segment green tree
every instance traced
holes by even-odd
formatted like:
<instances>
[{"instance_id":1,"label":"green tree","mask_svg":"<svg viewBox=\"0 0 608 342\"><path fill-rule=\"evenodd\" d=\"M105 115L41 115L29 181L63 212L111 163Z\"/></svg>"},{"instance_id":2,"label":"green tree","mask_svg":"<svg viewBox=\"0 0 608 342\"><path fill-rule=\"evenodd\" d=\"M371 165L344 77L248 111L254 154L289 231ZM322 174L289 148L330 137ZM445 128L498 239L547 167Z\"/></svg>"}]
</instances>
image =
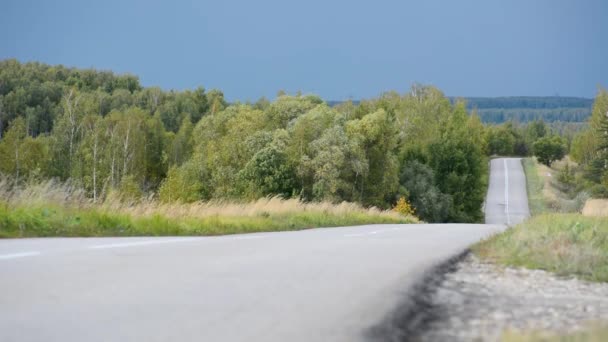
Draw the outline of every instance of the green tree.
<instances>
[{"instance_id":1,"label":"green tree","mask_svg":"<svg viewBox=\"0 0 608 342\"><path fill-rule=\"evenodd\" d=\"M427 222L445 222L448 218L450 209L452 205L452 200L450 196L442 193L435 184L435 176L433 171L430 167L415 160L404 161L405 164L400 173L400 183L403 188L401 192L405 193L408 200L414 207L417 216Z\"/></svg>"},{"instance_id":2,"label":"green tree","mask_svg":"<svg viewBox=\"0 0 608 342\"><path fill-rule=\"evenodd\" d=\"M181 202L188 203L197 201L206 198L205 190L203 182L204 177L200 165L200 161L193 159L179 167L173 166L169 169L168 174L161 185L159 191L159 199L164 202Z\"/></svg>"},{"instance_id":3,"label":"green tree","mask_svg":"<svg viewBox=\"0 0 608 342\"><path fill-rule=\"evenodd\" d=\"M359 197L361 202L366 205L372 205L382 207L389 207L396 199L398 187L398 173L399 165L397 157L398 137L394 114L381 109L366 115L360 119L349 121L346 127L347 135L360 145L367 160L368 169L366 177L359 184Z\"/></svg>"},{"instance_id":4,"label":"green tree","mask_svg":"<svg viewBox=\"0 0 608 342\"><path fill-rule=\"evenodd\" d=\"M562 140L559 136L548 136L540 139L535 142L533 146L534 154L539 162L547 166L551 166L552 163L557 160L561 160L565 156L566 148Z\"/></svg>"},{"instance_id":5,"label":"green tree","mask_svg":"<svg viewBox=\"0 0 608 342\"><path fill-rule=\"evenodd\" d=\"M283 197L289 197L293 194L296 181L294 168L288 161L286 153L286 141L288 137L286 131L278 131L275 135L274 139L270 144L256 152L250 160L239 173L240 180L245 183L245 195L250 198L256 198L271 195L280 195Z\"/></svg>"},{"instance_id":6,"label":"green tree","mask_svg":"<svg viewBox=\"0 0 608 342\"><path fill-rule=\"evenodd\" d=\"M363 150L356 140L350 140L340 124L326 130L321 137L310 144L310 154L302 157L301 162L301 168L313 181L311 192L315 200L342 201L348 200L352 201L358 196L357 183L367 175L369 167Z\"/></svg>"},{"instance_id":7,"label":"green tree","mask_svg":"<svg viewBox=\"0 0 608 342\"><path fill-rule=\"evenodd\" d=\"M480 147L471 136L467 129L467 114L463 102L459 102L455 106L452 114L448 122L437 139L429 145L430 164L435 174L435 180L440 192L452 197L452 205L447 219L452 222L478 222L482 217L481 206L485 196L485 187L487 166L485 158Z\"/></svg>"},{"instance_id":8,"label":"green tree","mask_svg":"<svg viewBox=\"0 0 608 342\"><path fill-rule=\"evenodd\" d=\"M499 126L491 127L488 132L488 151L490 155L497 155L506 156L513 155L514 153L515 137L512 132L508 128L503 125Z\"/></svg>"},{"instance_id":9,"label":"green tree","mask_svg":"<svg viewBox=\"0 0 608 342\"><path fill-rule=\"evenodd\" d=\"M46 144L40 139L33 138L27 135L26 128L25 119L21 117L16 117L11 123L6 133L0 142L0 172L13 177L18 181L24 177L27 177L33 174L39 174L42 172L41 167L45 163L46 155Z\"/></svg>"},{"instance_id":10,"label":"green tree","mask_svg":"<svg viewBox=\"0 0 608 342\"><path fill-rule=\"evenodd\" d=\"M179 166L190 158L192 151L192 138L193 126L189 116L185 116L183 120L179 130L173 138L169 147L168 155L169 157L169 164Z\"/></svg>"},{"instance_id":11,"label":"green tree","mask_svg":"<svg viewBox=\"0 0 608 342\"><path fill-rule=\"evenodd\" d=\"M80 145L78 154L81 161L80 165L84 168L81 173L82 174L85 188L92 194L94 203L98 200L99 194L102 187L104 170L103 159L105 152L106 142L105 138L106 130L105 122L101 116L94 114L83 117L82 124L84 132L84 136Z\"/></svg>"}]
</instances>

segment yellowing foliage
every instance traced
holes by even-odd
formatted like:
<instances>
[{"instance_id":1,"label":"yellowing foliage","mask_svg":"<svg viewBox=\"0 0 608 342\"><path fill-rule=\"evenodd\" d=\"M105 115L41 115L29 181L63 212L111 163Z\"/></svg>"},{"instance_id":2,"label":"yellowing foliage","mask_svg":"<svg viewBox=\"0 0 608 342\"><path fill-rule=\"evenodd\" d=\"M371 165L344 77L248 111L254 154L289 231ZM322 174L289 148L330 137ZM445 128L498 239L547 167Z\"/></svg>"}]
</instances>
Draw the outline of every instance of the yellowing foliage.
<instances>
[{"instance_id":1,"label":"yellowing foliage","mask_svg":"<svg viewBox=\"0 0 608 342\"><path fill-rule=\"evenodd\" d=\"M415 210L411 205L404 197L400 197L393 209L393 211L405 216L415 216Z\"/></svg>"}]
</instances>

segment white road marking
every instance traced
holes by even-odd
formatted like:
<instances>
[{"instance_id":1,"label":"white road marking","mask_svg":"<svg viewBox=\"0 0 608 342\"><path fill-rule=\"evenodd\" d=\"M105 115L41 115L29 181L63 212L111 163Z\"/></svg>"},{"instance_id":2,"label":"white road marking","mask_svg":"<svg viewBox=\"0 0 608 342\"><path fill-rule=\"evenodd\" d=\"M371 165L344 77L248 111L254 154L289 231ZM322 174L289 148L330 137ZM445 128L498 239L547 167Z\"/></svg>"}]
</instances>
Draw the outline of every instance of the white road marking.
<instances>
[{"instance_id":1,"label":"white road marking","mask_svg":"<svg viewBox=\"0 0 608 342\"><path fill-rule=\"evenodd\" d=\"M37 251L29 251L31 252L26 252L10 254L0 255L0 260L5 260L18 258L32 256L40 255L41 253Z\"/></svg>"},{"instance_id":2,"label":"white road marking","mask_svg":"<svg viewBox=\"0 0 608 342\"><path fill-rule=\"evenodd\" d=\"M201 238L179 238L181 239L176 239L154 240L149 240L133 242L120 243L108 244L89 246L88 249L101 249L120 248L140 246L159 244L173 243L180 242L185 242L197 240Z\"/></svg>"},{"instance_id":3,"label":"white road marking","mask_svg":"<svg viewBox=\"0 0 608 342\"><path fill-rule=\"evenodd\" d=\"M388 231L389 230L381 230L379 231L374 231L363 233L349 234L345 234L344 237L358 237L365 236L374 235ZM395 230L395 228L394 228L390 230Z\"/></svg>"},{"instance_id":4,"label":"white road marking","mask_svg":"<svg viewBox=\"0 0 608 342\"><path fill-rule=\"evenodd\" d=\"M156 240L149 240L132 242L118 243L106 244L90 246L89 245L88 249L102 249L121 248L142 246L160 244L174 243L196 241L210 237L193 237L191 238L180 238ZM223 240L247 240L264 238L265 236L258 235L254 236L230 236L228 235L226 236L217 237Z\"/></svg>"},{"instance_id":5,"label":"white road marking","mask_svg":"<svg viewBox=\"0 0 608 342\"><path fill-rule=\"evenodd\" d=\"M235 240L244 240L257 239L264 238L264 236L257 235L255 236L239 236L232 238Z\"/></svg>"},{"instance_id":6,"label":"white road marking","mask_svg":"<svg viewBox=\"0 0 608 342\"><path fill-rule=\"evenodd\" d=\"M344 237L359 237L369 235L366 233L361 233L357 234L345 234Z\"/></svg>"},{"instance_id":7,"label":"white road marking","mask_svg":"<svg viewBox=\"0 0 608 342\"><path fill-rule=\"evenodd\" d=\"M509 204L509 179L508 173L507 160L503 159L504 164L505 182L505 213L507 221L507 225L510 225Z\"/></svg>"}]
</instances>

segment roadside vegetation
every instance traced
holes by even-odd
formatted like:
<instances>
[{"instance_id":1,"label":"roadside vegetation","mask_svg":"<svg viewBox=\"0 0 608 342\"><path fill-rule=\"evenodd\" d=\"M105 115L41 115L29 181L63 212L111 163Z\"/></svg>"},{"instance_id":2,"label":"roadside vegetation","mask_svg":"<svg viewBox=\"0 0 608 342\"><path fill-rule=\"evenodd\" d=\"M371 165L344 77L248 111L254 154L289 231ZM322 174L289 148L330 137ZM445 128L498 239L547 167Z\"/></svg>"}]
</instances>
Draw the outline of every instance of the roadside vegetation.
<instances>
[{"instance_id":1,"label":"roadside vegetation","mask_svg":"<svg viewBox=\"0 0 608 342\"><path fill-rule=\"evenodd\" d=\"M608 282L608 217L604 215L608 201L602 200L608 193L608 171L605 166L608 160L608 92L600 90L594 104L588 127L566 141L557 138L539 139L533 146L535 158L526 158L522 160L526 175L529 206L532 217L520 224L477 244L473 248L474 253L486 260L508 266L545 270L566 277L575 277L594 282ZM605 324L592 326L576 333L565 335L557 335L544 331L505 332L501 338L504 342L519 341L605 341L608 337L608 329ZM571 154L563 158L568 148ZM591 197L600 198L589 201Z\"/></svg>"},{"instance_id":2,"label":"roadside vegetation","mask_svg":"<svg viewBox=\"0 0 608 342\"><path fill-rule=\"evenodd\" d=\"M604 324L595 324L582 331L564 335L557 335L549 332L537 331L526 331L522 332L518 331L510 331L506 332L502 335L500 340L503 342L582 342L603 342L608 340L608 326Z\"/></svg>"},{"instance_id":3,"label":"roadside vegetation","mask_svg":"<svg viewBox=\"0 0 608 342\"><path fill-rule=\"evenodd\" d=\"M475 246L474 251L480 256L487 260L510 266L523 267L550 271L562 276L574 276L593 281L608 282L608 222L607 218L585 217L579 214L543 214L534 217L519 225L487 240Z\"/></svg>"},{"instance_id":4,"label":"roadside vegetation","mask_svg":"<svg viewBox=\"0 0 608 342\"><path fill-rule=\"evenodd\" d=\"M354 102L343 102L332 106L317 96L279 92L274 100L260 99L253 103L228 103L220 90L197 89L182 91L166 91L156 87L143 87L135 75L6 60L0 62L0 173L13 188L26 189L32 184L68 184L79 191L87 205L58 206L49 201L40 207L33 196L16 206L4 197L2 229L16 235L16 227L48 227L27 230L77 235L80 228L87 235L135 234L155 234L157 223L167 218L167 234L213 234L211 218L173 215L169 209L193 212L204 204L231 206L235 203L258 203L269 198L282 198L284 203L298 203L298 210L287 214L237 215L239 222L219 231L237 232L245 219L258 222L247 227L266 225L272 217L277 224L268 229L350 224L373 222L363 218L342 220L312 218L304 208L354 202L360 212L397 209L408 217L412 213L425 222L479 222L483 220L482 206L487 189L488 157L495 155L544 155L549 163L570 145L573 130L557 130L540 121L483 125L474 107L488 104L478 98L472 108L462 100L447 98L438 88L415 84L408 93L387 92L375 98ZM539 99L542 108L551 109L581 105L577 99ZM514 109L532 99L514 98L508 101ZM231 215L217 214L221 219L234 221ZM69 232L54 227L67 226L73 227ZM122 203L115 209L109 210L115 202Z\"/></svg>"},{"instance_id":5,"label":"roadside vegetation","mask_svg":"<svg viewBox=\"0 0 608 342\"><path fill-rule=\"evenodd\" d=\"M532 158L526 158L522 159L523 168L526 176L527 191L530 210L532 216L547 213L580 213L590 196L589 190L580 184L581 180L581 176L580 167L568 157L552 163L550 167L542 164Z\"/></svg>"},{"instance_id":6,"label":"roadside vegetation","mask_svg":"<svg viewBox=\"0 0 608 342\"><path fill-rule=\"evenodd\" d=\"M346 102L332 107L317 96L280 92L273 101L262 98L253 103L227 103L221 91L201 88L183 91L166 91L153 87L142 87L137 77L104 71L78 69L8 60L0 62L0 173L19 183L52 179L77 185L93 203L105 203L110 196L135 202L151 198L165 204L207 202L251 202L261 198L278 197L304 202L357 203L363 207L392 208L403 197L422 220L430 222L480 222L483 218L481 207L485 196L487 167L486 128L476 115L469 115L463 100L453 102L435 87L416 85L406 94L391 92L358 103Z\"/></svg>"},{"instance_id":7,"label":"roadside vegetation","mask_svg":"<svg viewBox=\"0 0 608 342\"><path fill-rule=\"evenodd\" d=\"M327 202L304 203L296 199L264 198L251 202L238 203L222 201L167 204L152 200L144 200L136 202L126 202L111 196L103 203L93 203L86 196L84 191L69 184L61 184L51 181L16 186L3 179L0 183L0 238L58 236L115 236L214 235L271 231L296 230L318 227L344 226L377 223L414 223L419 221L415 216L372 208L363 208L359 205L351 203L334 204Z\"/></svg>"},{"instance_id":8,"label":"roadside vegetation","mask_svg":"<svg viewBox=\"0 0 608 342\"><path fill-rule=\"evenodd\" d=\"M526 176L529 205L532 217L525 222L513 227L474 246L473 251L484 259L504 265L546 270L562 276L573 276L592 281L608 282L608 217L587 217L580 213L590 195L584 187L577 185L581 180L580 167L567 158L561 161L552 163L550 168L531 158L522 159Z\"/></svg>"},{"instance_id":9,"label":"roadside vegetation","mask_svg":"<svg viewBox=\"0 0 608 342\"><path fill-rule=\"evenodd\" d=\"M531 215L536 215L544 213L547 211L545 198L543 194L544 182L545 184L543 177L539 173L537 162L532 158L522 158L522 164L526 178L526 185L528 197L529 210Z\"/></svg>"},{"instance_id":10,"label":"roadside vegetation","mask_svg":"<svg viewBox=\"0 0 608 342\"><path fill-rule=\"evenodd\" d=\"M582 215L581 211L590 197L605 197L608 175L605 165L607 158L608 137L605 133L608 129L608 92L600 90L594 105L589 129L578 134L572 142L571 156L558 161L544 158L524 159L523 164L526 175L528 195L532 217L527 221L476 245L474 251L486 259L506 265L548 270L562 276L574 276L593 281L608 282L608 217Z\"/></svg>"}]
</instances>

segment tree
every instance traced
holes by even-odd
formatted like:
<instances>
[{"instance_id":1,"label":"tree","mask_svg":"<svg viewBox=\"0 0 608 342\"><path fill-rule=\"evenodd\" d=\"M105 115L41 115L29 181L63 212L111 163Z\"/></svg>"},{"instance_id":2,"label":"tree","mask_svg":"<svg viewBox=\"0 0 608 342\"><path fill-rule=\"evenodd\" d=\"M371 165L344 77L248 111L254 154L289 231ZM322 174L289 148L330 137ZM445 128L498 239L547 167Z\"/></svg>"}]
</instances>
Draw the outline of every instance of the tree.
<instances>
[{"instance_id":1,"label":"tree","mask_svg":"<svg viewBox=\"0 0 608 342\"><path fill-rule=\"evenodd\" d=\"M24 177L34 174L42 174L41 166L45 164L47 153L45 141L41 138L33 138L27 135L25 121L22 117L18 117L11 122L8 130L0 142L0 172L13 177L18 181Z\"/></svg>"},{"instance_id":2,"label":"tree","mask_svg":"<svg viewBox=\"0 0 608 342\"><path fill-rule=\"evenodd\" d=\"M442 193L435 184L435 178L433 170L428 166L416 160L404 161L405 165L400 173L400 183L403 188L401 192L406 194L406 197L413 206L418 217L427 222L444 222L447 220L452 201L450 196Z\"/></svg>"},{"instance_id":3,"label":"tree","mask_svg":"<svg viewBox=\"0 0 608 342\"><path fill-rule=\"evenodd\" d=\"M368 169L366 176L359 184L359 199L363 204L384 207L390 206L396 199L398 187L398 171L399 165L397 157L398 137L394 114L380 109L372 113L366 115L360 119L349 121L346 127L347 135L359 144L367 161Z\"/></svg>"},{"instance_id":4,"label":"tree","mask_svg":"<svg viewBox=\"0 0 608 342\"><path fill-rule=\"evenodd\" d=\"M22 167L23 157L22 145L27 135L24 118L18 117L12 121L9 128L4 137L0 142L0 158L1 164L0 169L3 173L11 175L18 180L23 173Z\"/></svg>"},{"instance_id":5,"label":"tree","mask_svg":"<svg viewBox=\"0 0 608 342\"><path fill-rule=\"evenodd\" d=\"M245 195L250 198L257 198L270 195L279 195L283 197L289 197L293 194L296 182L294 169L288 162L287 156L285 152L286 148L287 133L284 131L278 131L275 135L274 140L267 146L256 152L250 160L239 173L240 180L245 183Z\"/></svg>"},{"instance_id":6,"label":"tree","mask_svg":"<svg viewBox=\"0 0 608 342\"><path fill-rule=\"evenodd\" d=\"M99 182L100 178L101 165L106 145L105 135L106 131L105 122L101 116L93 114L85 117L82 124L85 134L82 142L80 146L80 157L83 161L84 166L86 170L82 170L85 175L85 185L91 192L93 196L93 201L96 202L98 198L101 183Z\"/></svg>"},{"instance_id":7,"label":"tree","mask_svg":"<svg viewBox=\"0 0 608 342\"><path fill-rule=\"evenodd\" d=\"M430 164L435 174L435 182L442 193L450 195L453 201L448 217L450 222L475 222L481 220L482 216L481 208L485 195L485 176L487 169L487 164L480 146L476 144L473 138L467 129L467 113L463 102L459 102L454 107L453 112L438 138L428 146L430 158Z\"/></svg>"},{"instance_id":8,"label":"tree","mask_svg":"<svg viewBox=\"0 0 608 342\"><path fill-rule=\"evenodd\" d=\"M513 155L514 152L515 138L511 131L503 125L496 127L491 127L488 131L488 155L497 155L506 156Z\"/></svg>"},{"instance_id":9,"label":"tree","mask_svg":"<svg viewBox=\"0 0 608 342\"><path fill-rule=\"evenodd\" d=\"M169 161L170 165L174 165L179 166L183 163L189 159L192 152L192 138L193 126L189 116L185 116L182 122L179 130L172 140L168 151Z\"/></svg>"},{"instance_id":10,"label":"tree","mask_svg":"<svg viewBox=\"0 0 608 342\"><path fill-rule=\"evenodd\" d=\"M593 159L597 156L597 148L595 145L593 134L590 130L586 130L576 134L572 142L570 151L570 155L572 159L578 163L585 165L589 165Z\"/></svg>"},{"instance_id":11,"label":"tree","mask_svg":"<svg viewBox=\"0 0 608 342\"><path fill-rule=\"evenodd\" d=\"M536 141L533 146L534 154L539 162L545 165L550 167L553 162L557 160L561 160L565 156L566 148L562 140L559 136L551 136L549 137L544 137Z\"/></svg>"},{"instance_id":12,"label":"tree","mask_svg":"<svg viewBox=\"0 0 608 342\"><path fill-rule=\"evenodd\" d=\"M173 166L169 169L168 174L162 183L159 190L159 199L163 202L181 202L188 203L197 201L205 198L204 187L202 181L203 178L198 164L195 159L194 159L179 167Z\"/></svg>"},{"instance_id":13,"label":"tree","mask_svg":"<svg viewBox=\"0 0 608 342\"><path fill-rule=\"evenodd\" d=\"M301 170L313 181L311 191L313 199L317 200L340 201L351 201L358 196L357 184L363 177L367 176L368 166L364 152L356 140L350 140L340 124L326 130L321 137L310 144L310 153L301 158Z\"/></svg>"}]
</instances>

